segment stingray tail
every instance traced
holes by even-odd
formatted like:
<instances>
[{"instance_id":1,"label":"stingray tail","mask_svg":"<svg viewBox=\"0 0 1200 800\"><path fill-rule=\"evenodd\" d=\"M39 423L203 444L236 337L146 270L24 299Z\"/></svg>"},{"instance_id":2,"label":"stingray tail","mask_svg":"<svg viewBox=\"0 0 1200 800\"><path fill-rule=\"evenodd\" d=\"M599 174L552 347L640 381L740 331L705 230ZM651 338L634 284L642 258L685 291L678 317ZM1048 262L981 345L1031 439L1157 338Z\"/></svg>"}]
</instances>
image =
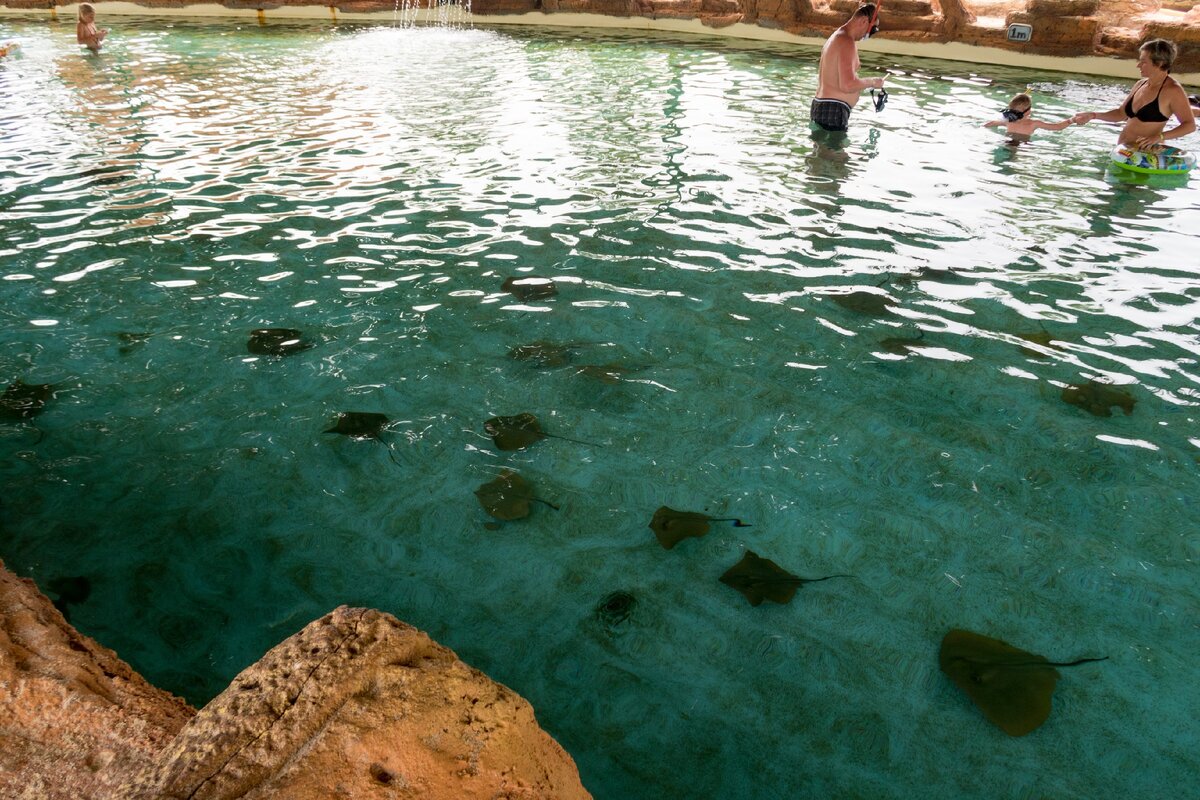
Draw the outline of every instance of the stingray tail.
<instances>
[{"instance_id":1,"label":"stingray tail","mask_svg":"<svg viewBox=\"0 0 1200 800\"><path fill-rule=\"evenodd\" d=\"M530 498L537 502L545 505L556 511L560 510L560 506L543 499L534 497L536 498Z\"/></svg>"},{"instance_id":2,"label":"stingray tail","mask_svg":"<svg viewBox=\"0 0 1200 800\"><path fill-rule=\"evenodd\" d=\"M549 438L555 438L594 447L601 447L602 445L592 442L575 439L559 435L551 434L544 434Z\"/></svg>"},{"instance_id":3,"label":"stingray tail","mask_svg":"<svg viewBox=\"0 0 1200 800\"><path fill-rule=\"evenodd\" d=\"M752 524L746 523L739 518L707 518L711 522L732 522L734 527L752 527Z\"/></svg>"},{"instance_id":4,"label":"stingray tail","mask_svg":"<svg viewBox=\"0 0 1200 800\"><path fill-rule=\"evenodd\" d=\"M1100 657L1098 658L1083 658L1068 662L1046 662L1046 665L1056 667L1069 667L1079 665L1086 663L1108 660L1108 657Z\"/></svg>"},{"instance_id":5,"label":"stingray tail","mask_svg":"<svg viewBox=\"0 0 1200 800\"><path fill-rule=\"evenodd\" d=\"M393 446L382 440L382 439L377 438L375 439L387 449L389 457L393 464L403 468L404 465L398 460L397 460Z\"/></svg>"},{"instance_id":6,"label":"stingray tail","mask_svg":"<svg viewBox=\"0 0 1200 800\"><path fill-rule=\"evenodd\" d=\"M808 582L818 582L836 578L848 578L857 579L857 576L846 574L837 574L814 579L802 579Z\"/></svg>"}]
</instances>

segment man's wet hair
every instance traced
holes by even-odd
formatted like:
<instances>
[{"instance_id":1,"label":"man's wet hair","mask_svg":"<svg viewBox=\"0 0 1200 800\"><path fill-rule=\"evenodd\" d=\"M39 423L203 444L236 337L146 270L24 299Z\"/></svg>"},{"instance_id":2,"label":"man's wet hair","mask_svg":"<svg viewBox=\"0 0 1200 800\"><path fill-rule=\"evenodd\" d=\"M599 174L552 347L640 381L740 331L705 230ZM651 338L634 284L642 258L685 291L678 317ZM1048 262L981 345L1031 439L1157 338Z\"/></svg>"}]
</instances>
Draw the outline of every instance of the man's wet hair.
<instances>
[{"instance_id":1,"label":"man's wet hair","mask_svg":"<svg viewBox=\"0 0 1200 800\"><path fill-rule=\"evenodd\" d=\"M873 3L864 3L857 8L852 16L862 16L870 19L876 14L876 5Z\"/></svg>"}]
</instances>

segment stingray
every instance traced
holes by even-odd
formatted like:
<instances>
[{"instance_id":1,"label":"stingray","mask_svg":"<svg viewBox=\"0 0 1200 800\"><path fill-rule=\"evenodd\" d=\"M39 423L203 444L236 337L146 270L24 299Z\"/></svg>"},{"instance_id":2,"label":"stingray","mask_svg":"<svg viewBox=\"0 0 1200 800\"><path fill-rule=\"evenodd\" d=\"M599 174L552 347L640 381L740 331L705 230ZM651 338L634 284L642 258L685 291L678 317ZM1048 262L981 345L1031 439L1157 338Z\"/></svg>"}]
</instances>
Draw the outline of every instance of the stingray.
<instances>
[{"instance_id":1,"label":"stingray","mask_svg":"<svg viewBox=\"0 0 1200 800\"><path fill-rule=\"evenodd\" d=\"M901 284L911 284L917 281L927 281L945 283L960 283L970 280L967 277L951 269L930 267L922 267L914 273L900 276L891 280L890 283Z\"/></svg>"},{"instance_id":2,"label":"stingray","mask_svg":"<svg viewBox=\"0 0 1200 800\"><path fill-rule=\"evenodd\" d=\"M1021 339L1051 349L1061 349L1056 345L1052 344L1053 340L1052 334L1043 330L1031 333L1020 333L1016 335ZM1048 357L1044 352L1023 346L1019 348L1021 353L1034 358L1043 358Z\"/></svg>"},{"instance_id":3,"label":"stingray","mask_svg":"<svg viewBox=\"0 0 1200 800\"><path fill-rule=\"evenodd\" d=\"M534 496L532 486L519 474L510 470L504 470L493 480L479 486L474 492L480 504L492 517L505 521L520 519L529 515L531 502L539 502L555 510L559 510L559 506Z\"/></svg>"},{"instance_id":4,"label":"stingray","mask_svg":"<svg viewBox=\"0 0 1200 800\"><path fill-rule=\"evenodd\" d=\"M544 341L538 341L516 347L508 351L508 356L514 360L527 361L533 366L541 368L550 368L563 366L570 362L572 351L576 348L572 345L561 345Z\"/></svg>"},{"instance_id":5,"label":"stingray","mask_svg":"<svg viewBox=\"0 0 1200 800\"><path fill-rule=\"evenodd\" d=\"M854 576L841 574L812 579L799 577L786 571L769 559L762 558L749 549L740 561L724 573L719 580L737 590L754 606L759 606L765 599L781 604L787 604L803 584L838 578L849 578Z\"/></svg>"},{"instance_id":6,"label":"stingray","mask_svg":"<svg viewBox=\"0 0 1200 800\"><path fill-rule=\"evenodd\" d=\"M576 369L576 374L589 377L606 384L615 385L623 381L623 375L631 371L629 368L615 364L608 364L604 365L586 365Z\"/></svg>"},{"instance_id":7,"label":"stingray","mask_svg":"<svg viewBox=\"0 0 1200 800\"><path fill-rule=\"evenodd\" d=\"M892 316L893 313L888 306L894 302L885 295L859 290L846 294L834 294L830 296L833 301L843 307L857 313L878 317L885 316Z\"/></svg>"},{"instance_id":8,"label":"stingray","mask_svg":"<svg viewBox=\"0 0 1200 800\"><path fill-rule=\"evenodd\" d=\"M53 395L53 386L49 384L27 384L18 379L8 386L0 397L0 418L15 420L22 420L31 418L41 413L44 409L47 402Z\"/></svg>"},{"instance_id":9,"label":"stingray","mask_svg":"<svg viewBox=\"0 0 1200 800\"><path fill-rule=\"evenodd\" d=\"M343 435L356 440L375 440L388 449L390 458L395 465L400 466L391 447L383 440L381 434L389 423L389 419L384 414L375 412L340 412L334 425L322 432Z\"/></svg>"},{"instance_id":10,"label":"stingray","mask_svg":"<svg viewBox=\"0 0 1200 800\"><path fill-rule=\"evenodd\" d=\"M86 577L75 576L58 578L48 581L45 588L48 592L58 596L52 603L68 622L70 619L69 606L83 603L90 596L91 588L90 582Z\"/></svg>"},{"instance_id":11,"label":"stingray","mask_svg":"<svg viewBox=\"0 0 1200 800\"><path fill-rule=\"evenodd\" d=\"M918 336L914 337L891 337L881 340L879 344L887 352L899 355L907 355L910 350L929 346L923 343L924 331L920 331Z\"/></svg>"},{"instance_id":12,"label":"stingray","mask_svg":"<svg viewBox=\"0 0 1200 800\"><path fill-rule=\"evenodd\" d=\"M1111 407L1116 406L1122 409L1126 415L1132 415L1136 399L1126 391L1093 381L1083 384L1070 384L1062 390L1061 397L1063 401L1081 408L1096 416L1112 417Z\"/></svg>"},{"instance_id":13,"label":"stingray","mask_svg":"<svg viewBox=\"0 0 1200 800\"><path fill-rule=\"evenodd\" d=\"M120 343L118 351L121 356L128 355L147 342L152 335L148 333L122 332L117 334L117 338Z\"/></svg>"},{"instance_id":14,"label":"stingray","mask_svg":"<svg viewBox=\"0 0 1200 800\"><path fill-rule=\"evenodd\" d=\"M637 600L632 594L622 591L616 591L605 596L594 609L594 617L607 628L611 630L628 620L637 606Z\"/></svg>"},{"instance_id":15,"label":"stingray","mask_svg":"<svg viewBox=\"0 0 1200 800\"><path fill-rule=\"evenodd\" d=\"M1083 658L1068 662L1051 662L1041 656L1018 649L1001 640L959 629L948 631L943 640L939 655L939 667L980 709L987 718L1011 736L1024 736L1039 727L1048 717L1051 710L1051 698L1059 676L1055 667L1067 667L1103 660L1107 658Z\"/></svg>"},{"instance_id":16,"label":"stingray","mask_svg":"<svg viewBox=\"0 0 1200 800\"><path fill-rule=\"evenodd\" d=\"M304 340L301 331L288 328L267 328L252 330L247 345L248 351L253 354L264 355L285 356L302 352L314 346L311 342Z\"/></svg>"},{"instance_id":17,"label":"stingray","mask_svg":"<svg viewBox=\"0 0 1200 800\"><path fill-rule=\"evenodd\" d=\"M714 518L697 512L677 511L663 505L655 512L649 525L661 545L666 549L671 549L683 539L703 536L708 532L711 522L732 522L735 527L750 527L750 525L736 518Z\"/></svg>"},{"instance_id":18,"label":"stingray","mask_svg":"<svg viewBox=\"0 0 1200 800\"><path fill-rule=\"evenodd\" d=\"M510 277L505 280L501 289L512 294L522 301L545 299L557 295L558 291L555 283L551 279L533 276L524 276L520 277Z\"/></svg>"},{"instance_id":19,"label":"stingray","mask_svg":"<svg viewBox=\"0 0 1200 800\"><path fill-rule=\"evenodd\" d=\"M591 443L552 434L545 433L534 415L526 412L514 416L490 418L484 422L484 430L492 439L498 449L505 451L522 449L544 438L556 438L577 443L595 446Z\"/></svg>"}]
</instances>

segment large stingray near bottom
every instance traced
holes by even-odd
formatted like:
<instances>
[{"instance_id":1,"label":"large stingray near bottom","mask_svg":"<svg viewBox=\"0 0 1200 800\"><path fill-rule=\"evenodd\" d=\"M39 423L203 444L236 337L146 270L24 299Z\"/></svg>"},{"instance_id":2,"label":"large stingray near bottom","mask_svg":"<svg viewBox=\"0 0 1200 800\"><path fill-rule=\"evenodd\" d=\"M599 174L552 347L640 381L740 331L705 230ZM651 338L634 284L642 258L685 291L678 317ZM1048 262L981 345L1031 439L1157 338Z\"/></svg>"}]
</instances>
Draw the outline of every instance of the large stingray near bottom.
<instances>
[{"instance_id":1,"label":"large stingray near bottom","mask_svg":"<svg viewBox=\"0 0 1200 800\"><path fill-rule=\"evenodd\" d=\"M553 280L538 276L527 275L509 277L503 283L502 290L511 294L523 301L547 299L558 294L557 287Z\"/></svg>"},{"instance_id":2,"label":"large stingray near bottom","mask_svg":"<svg viewBox=\"0 0 1200 800\"><path fill-rule=\"evenodd\" d=\"M313 343L304 338L302 332L296 329L284 328L265 328L251 331L247 346L248 351L253 354L263 355L284 356L291 355L302 352L313 347Z\"/></svg>"},{"instance_id":3,"label":"large stingray near bottom","mask_svg":"<svg viewBox=\"0 0 1200 800\"><path fill-rule=\"evenodd\" d=\"M666 549L671 549L683 539L703 536L709 531L709 522L722 521L732 522L735 527L751 527L737 518L715 518L697 512L679 511L663 506L656 510L649 525L661 545Z\"/></svg>"},{"instance_id":4,"label":"large stingray near bottom","mask_svg":"<svg viewBox=\"0 0 1200 800\"><path fill-rule=\"evenodd\" d=\"M495 479L479 486L474 493L485 511L494 518L506 521L521 519L529 515L531 502L538 502L558 511L558 506L534 495L534 490L530 483L519 474L510 470L503 470Z\"/></svg>"},{"instance_id":5,"label":"large stingray near bottom","mask_svg":"<svg viewBox=\"0 0 1200 800\"><path fill-rule=\"evenodd\" d=\"M485 420L484 429L499 450L508 451L522 449L544 438L554 438L594 446L592 443L554 434L545 433L535 415L527 412L511 416L497 416Z\"/></svg>"},{"instance_id":6,"label":"large stingray near bottom","mask_svg":"<svg viewBox=\"0 0 1200 800\"><path fill-rule=\"evenodd\" d=\"M1120 407L1126 415L1132 415L1136 400L1130 393L1110 385L1090 381L1084 384L1070 384L1062 390L1061 397L1063 401L1081 408L1096 416L1112 417L1112 406Z\"/></svg>"},{"instance_id":7,"label":"large stingray near bottom","mask_svg":"<svg viewBox=\"0 0 1200 800\"><path fill-rule=\"evenodd\" d=\"M400 466L391 447L383 439L381 435L390 421L386 415L376 412L340 412L333 426L322 432L341 435L356 440L375 440L388 449L390 458L395 465Z\"/></svg>"},{"instance_id":8,"label":"large stingray near bottom","mask_svg":"<svg viewBox=\"0 0 1200 800\"><path fill-rule=\"evenodd\" d=\"M799 577L785 570L770 559L762 558L752 551L747 550L741 561L725 572L719 580L743 594L752 606L759 606L765 599L780 604L787 604L803 584L822 581L841 577L854 577L849 575L834 575L813 579Z\"/></svg>"},{"instance_id":9,"label":"large stingray near bottom","mask_svg":"<svg viewBox=\"0 0 1200 800\"><path fill-rule=\"evenodd\" d=\"M970 697L988 719L1012 737L1025 736L1044 723L1051 711L1051 700L1059 675L1055 667L1067 667L1107 659L1103 658L1084 658L1065 663L1051 662L1042 656L1018 649L1001 640L964 630L955 629L948 632L943 639L939 655L939 665L942 671Z\"/></svg>"},{"instance_id":10,"label":"large stingray near bottom","mask_svg":"<svg viewBox=\"0 0 1200 800\"><path fill-rule=\"evenodd\" d=\"M862 290L857 290L844 294L829 294L830 299L842 307L860 314L876 317L889 317L895 315L890 306L896 302L886 295Z\"/></svg>"},{"instance_id":11,"label":"large stingray near bottom","mask_svg":"<svg viewBox=\"0 0 1200 800\"><path fill-rule=\"evenodd\" d=\"M17 420L28 419L41 413L53 394L53 384L27 384L19 379L8 386L6 390L0 396L0 418Z\"/></svg>"}]
</instances>

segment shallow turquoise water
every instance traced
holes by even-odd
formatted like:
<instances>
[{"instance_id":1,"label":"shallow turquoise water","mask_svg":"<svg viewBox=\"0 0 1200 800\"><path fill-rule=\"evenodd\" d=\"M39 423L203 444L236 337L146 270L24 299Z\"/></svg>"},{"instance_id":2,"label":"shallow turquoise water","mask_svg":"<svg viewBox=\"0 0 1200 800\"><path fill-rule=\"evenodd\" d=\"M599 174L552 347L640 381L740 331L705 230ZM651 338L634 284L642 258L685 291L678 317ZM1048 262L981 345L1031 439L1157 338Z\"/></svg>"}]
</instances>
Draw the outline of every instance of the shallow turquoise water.
<instances>
[{"instance_id":1,"label":"shallow turquoise water","mask_svg":"<svg viewBox=\"0 0 1200 800\"><path fill-rule=\"evenodd\" d=\"M1199 184L1121 179L1103 167L1114 130L1089 125L1013 147L978 125L1028 84L1047 119L1120 99L1123 85L1096 79L865 56L864 72L888 69L892 100L880 115L860 104L845 147L812 139L807 124L815 51L619 34L191 23L119 19L101 57L81 56L69 25L0 20L0 39L21 38L23 56L0 64L1 382L54 383L57 394L35 425L0 425L0 558L41 582L86 575L92 595L70 609L72 621L160 685L201 705L272 645L340 602L380 607L421 628L530 700L597 797L1175 797L1200 768L1196 681L1200 355ZM938 642L950 627L974 629L1059 661L1106 654L1110 661L1063 670L1049 722L1022 740L996 730L937 669ZM790 604L754 607L716 579L749 548L802 576L856 575L804 587ZM560 506L493 530L471 492L507 466ZM664 551L646 525L658 505L746 519ZM547 439L519 453L497 452L481 428L488 416L535 412L548 432L596 444ZM1120 384L1137 401L1132 416L1097 417L1060 401L1062 387L1094 378ZM321 434L346 409L387 413L392 449ZM318 346L290 358L252 357L245 348L252 328L300 327ZM511 347L540 340L577 345L569 365L544 369L506 356ZM554 278L558 296L521 303L499 287L520 273ZM616 589L638 598L631 617L610 631L593 612ZM887 294L891 314L855 313L832 299L851 290ZM580 370L612 363L629 370L609 384ZM892 354L881 340L921 336L921 348ZM1019 337L1045 331L1056 341L1040 349Z\"/></svg>"}]
</instances>

